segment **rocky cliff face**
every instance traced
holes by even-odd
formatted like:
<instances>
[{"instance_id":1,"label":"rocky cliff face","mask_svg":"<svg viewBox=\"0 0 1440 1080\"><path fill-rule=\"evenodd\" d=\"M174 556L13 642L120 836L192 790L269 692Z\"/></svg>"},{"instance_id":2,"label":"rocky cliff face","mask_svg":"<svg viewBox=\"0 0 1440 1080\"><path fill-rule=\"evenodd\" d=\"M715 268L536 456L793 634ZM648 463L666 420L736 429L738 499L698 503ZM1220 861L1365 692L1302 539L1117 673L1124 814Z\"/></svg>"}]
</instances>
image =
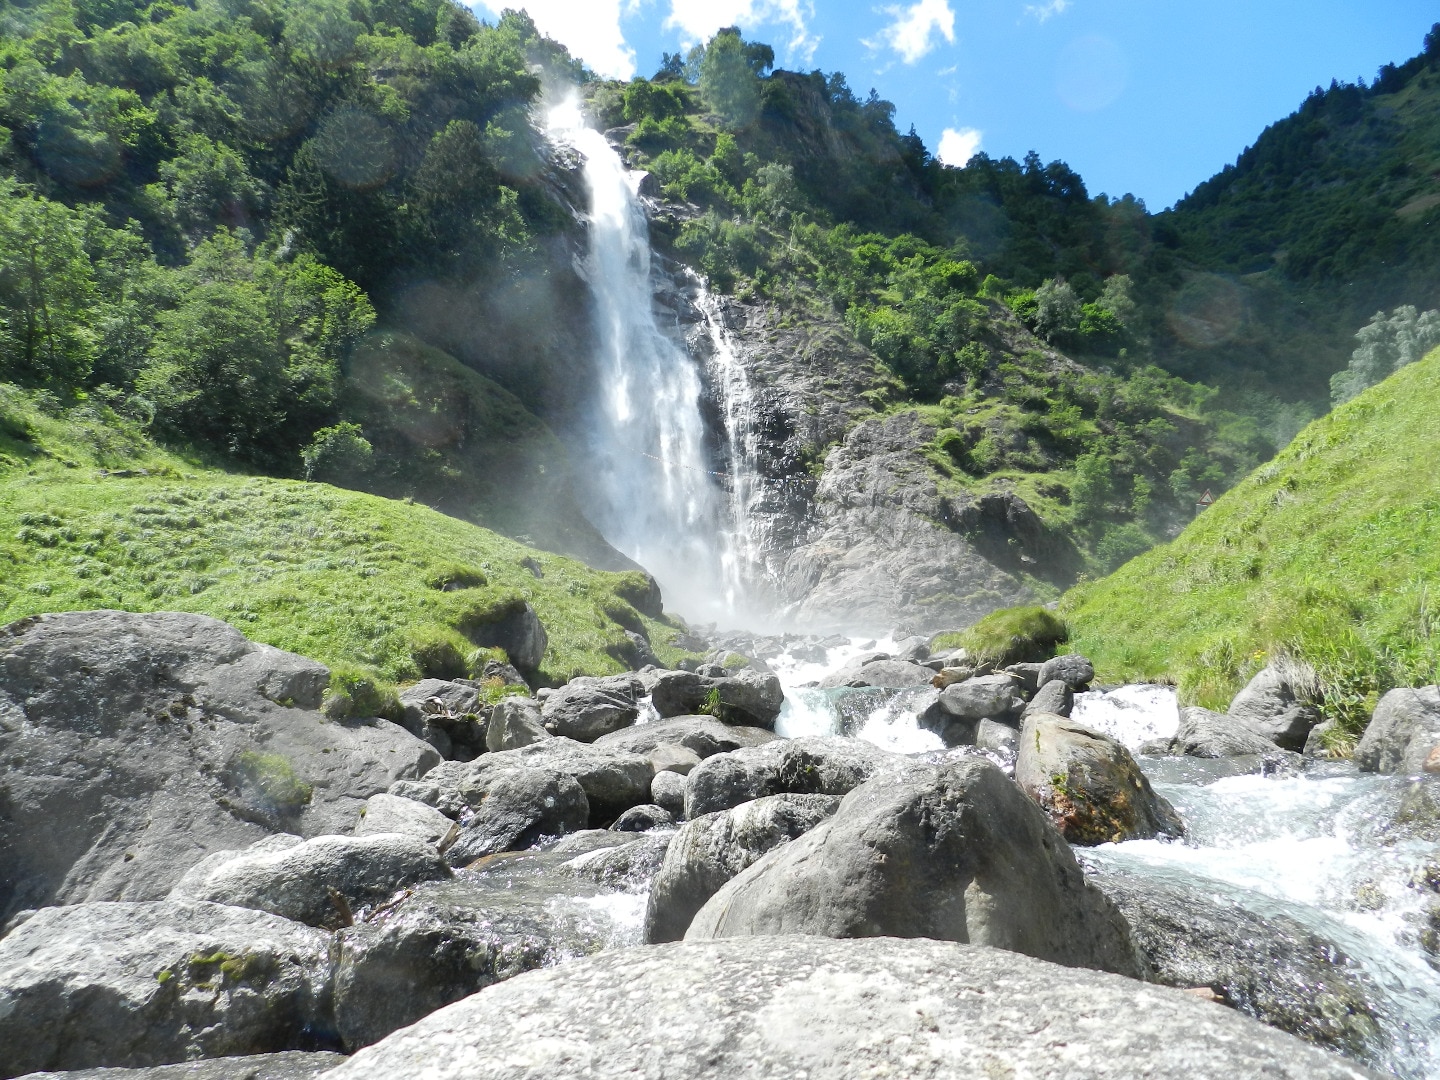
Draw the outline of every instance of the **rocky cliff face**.
<instances>
[{"instance_id":1,"label":"rocky cliff face","mask_svg":"<svg viewBox=\"0 0 1440 1080\"><path fill-rule=\"evenodd\" d=\"M741 472L752 473L744 498L751 575L764 595L786 618L814 627L891 629L920 633L969 624L993 609L1035 599L1025 576L1064 579L1076 571L1078 559L1070 542L1053 534L1020 497L1003 491L980 495L943 493L925 451L937 432L916 410L879 414L869 397L892 380L878 360L833 315L785 313L769 303L707 293L679 264L667 264L656 294L706 373L707 403L720 457L730 454L731 487L746 487ZM739 402L728 362L744 371Z\"/></svg>"}]
</instances>

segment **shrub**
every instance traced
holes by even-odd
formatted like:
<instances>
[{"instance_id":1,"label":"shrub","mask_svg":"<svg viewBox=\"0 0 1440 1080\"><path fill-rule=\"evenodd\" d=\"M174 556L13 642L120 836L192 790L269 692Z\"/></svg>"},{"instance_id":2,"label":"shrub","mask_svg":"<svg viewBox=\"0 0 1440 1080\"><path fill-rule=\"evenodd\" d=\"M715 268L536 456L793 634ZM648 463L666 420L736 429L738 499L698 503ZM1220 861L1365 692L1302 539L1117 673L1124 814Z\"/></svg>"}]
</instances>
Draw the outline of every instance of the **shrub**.
<instances>
[{"instance_id":1,"label":"shrub","mask_svg":"<svg viewBox=\"0 0 1440 1080\"><path fill-rule=\"evenodd\" d=\"M957 643L976 660L989 662L998 667L1024 662L1039 662L1054 656L1057 646L1068 640L1068 631L1064 622L1049 610L1037 606L1002 609L987 615L960 635Z\"/></svg>"},{"instance_id":2,"label":"shrub","mask_svg":"<svg viewBox=\"0 0 1440 1080\"><path fill-rule=\"evenodd\" d=\"M246 751L241 753L232 770L231 782L246 795L259 798L279 813L290 815L296 814L309 803L313 793L312 787L297 776L288 760L280 755Z\"/></svg>"},{"instance_id":3,"label":"shrub","mask_svg":"<svg viewBox=\"0 0 1440 1080\"><path fill-rule=\"evenodd\" d=\"M411 656L421 676L426 678L449 679L465 678L468 674L468 667L464 656L454 643L447 639L436 636L414 642L411 647Z\"/></svg>"},{"instance_id":4,"label":"shrub","mask_svg":"<svg viewBox=\"0 0 1440 1080\"><path fill-rule=\"evenodd\" d=\"M332 719L340 720L358 717L380 717L396 719L402 714L394 689L372 673L361 668L338 665L332 668L330 684L322 707L325 714Z\"/></svg>"},{"instance_id":5,"label":"shrub","mask_svg":"<svg viewBox=\"0 0 1440 1080\"><path fill-rule=\"evenodd\" d=\"M310 444L301 451L306 480L341 482L355 479L368 470L373 453L372 444L364 438L360 426L352 423L343 423L315 431Z\"/></svg>"}]
</instances>

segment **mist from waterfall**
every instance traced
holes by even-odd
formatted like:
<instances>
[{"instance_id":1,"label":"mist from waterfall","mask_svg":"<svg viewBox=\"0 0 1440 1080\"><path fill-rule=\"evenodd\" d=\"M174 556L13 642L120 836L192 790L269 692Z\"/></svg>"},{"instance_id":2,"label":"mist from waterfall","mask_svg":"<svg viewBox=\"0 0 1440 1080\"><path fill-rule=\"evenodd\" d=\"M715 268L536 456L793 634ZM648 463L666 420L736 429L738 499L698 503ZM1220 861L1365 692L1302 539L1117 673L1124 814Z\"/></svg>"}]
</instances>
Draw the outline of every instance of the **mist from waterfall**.
<instances>
[{"instance_id":1,"label":"mist from waterfall","mask_svg":"<svg viewBox=\"0 0 1440 1080\"><path fill-rule=\"evenodd\" d=\"M663 331L655 318L648 223L637 189L641 174L631 173L602 134L587 125L577 96L572 93L544 115L550 140L572 147L584 157L583 173L589 197L589 250L582 269L594 301L596 389L583 434L586 456L577 469L578 493L590 519L611 544L651 572L661 584L668 607L693 619L730 621L744 605L740 571L731 540L735 532L721 470L707 454L700 372L681 344Z\"/></svg>"}]
</instances>

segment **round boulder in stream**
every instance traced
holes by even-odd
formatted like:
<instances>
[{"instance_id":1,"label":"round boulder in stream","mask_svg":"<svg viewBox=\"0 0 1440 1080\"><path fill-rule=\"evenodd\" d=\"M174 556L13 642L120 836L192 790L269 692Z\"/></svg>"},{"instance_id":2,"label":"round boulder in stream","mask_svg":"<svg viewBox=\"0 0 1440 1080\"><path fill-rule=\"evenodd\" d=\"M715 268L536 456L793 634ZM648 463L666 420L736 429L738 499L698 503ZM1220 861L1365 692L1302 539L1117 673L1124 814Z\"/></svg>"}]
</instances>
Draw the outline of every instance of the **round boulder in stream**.
<instances>
[{"instance_id":1,"label":"round boulder in stream","mask_svg":"<svg viewBox=\"0 0 1440 1080\"><path fill-rule=\"evenodd\" d=\"M1236 1013L1166 988L1092 971L1069 969L1000 951L948 942L885 939L834 941L811 937L768 937L615 951L521 976L449 1006L351 1058L329 1076L334 1080L620 1080L781 1080L855 1080L860 1077L1005 1077L1176 1080L1264 1077L1268 1080L1358 1080L1376 1075Z\"/></svg>"},{"instance_id":2,"label":"round boulder in stream","mask_svg":"<svg viewBox=\"0 0 1440 1080\"><path fill-rule=\"evenodd\" d=\"M1183 834L1183 824L1171 805L1155 792L1128 750L1119 742L1059 716L1036 714L1026 718L1021 732L1014 780L1048 815L1069 842L1077 844L1096 844Z\"/></svg>"},{"instance_id":3,"label":"round boulder in stream","mask_svg":"<svg viewBox=\"0 0 1440 1080\"><path fill-rule=\"evenodd\" d=\"M1144 969L1123 917L1097 890L1087 884L1071 850L1038 810L994 764L970 757L941 766L916 764L878 778L850 792L834 815L794 841L779 846L721 888L694 917L685 940L801 933L833 938L886 936L923 937L990 945L1072 966L1097 968L1139 977Z\"/></svg>"}]
</instances>

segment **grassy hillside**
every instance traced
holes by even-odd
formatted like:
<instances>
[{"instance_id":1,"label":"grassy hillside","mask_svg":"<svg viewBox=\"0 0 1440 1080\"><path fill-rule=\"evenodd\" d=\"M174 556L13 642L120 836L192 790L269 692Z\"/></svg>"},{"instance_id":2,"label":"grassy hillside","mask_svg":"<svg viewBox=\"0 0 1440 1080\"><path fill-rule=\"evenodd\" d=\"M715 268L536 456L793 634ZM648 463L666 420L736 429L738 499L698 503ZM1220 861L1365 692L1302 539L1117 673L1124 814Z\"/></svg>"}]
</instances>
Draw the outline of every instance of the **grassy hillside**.
<instances>
[{"instance_id":1,"label":"grassy hillside","mask_svg":"<svg viewBox=\"0 0 1440 1080\"><path fill-rule=\"evenodd\" d=\"M1440 416L1440 355L1438 350L1307 427L1287 449L1219 500L1171 544L1152 550L1105 579L1075 588L1061 602L1076 648L1094 658L1103 679L1175 677L1186 701L1218 707L1275 652L1287 652L1315 666L1325 691L1325 708L1352 735L1360 730L1377 696L1394 685L1424 685L1440 679Z\"/></svg>"},{"instance_id":2,"label":"grassy hillside","mask_svg":"<svg viewBox=\"0 0 1440 1080\"><path fill-rule=\"evenodd\" d=\"M231 473L159 450L137 428L94 400L62 412L49 399L0 385L0 624L38 612L99 608L191 611L225 619L252 638L341 667L358 667L391 682L473 671L491 654L474 643L481 628L528 600L537 611L551 638L540 676L553 682L576 674L625 670L626 628L645 631L663 655L675 628L640 613L630 601L646 606L647 580L638 573L600 573L571 560L532 549L427 508L323 485Z\"/></svg>"}]
</instances>

